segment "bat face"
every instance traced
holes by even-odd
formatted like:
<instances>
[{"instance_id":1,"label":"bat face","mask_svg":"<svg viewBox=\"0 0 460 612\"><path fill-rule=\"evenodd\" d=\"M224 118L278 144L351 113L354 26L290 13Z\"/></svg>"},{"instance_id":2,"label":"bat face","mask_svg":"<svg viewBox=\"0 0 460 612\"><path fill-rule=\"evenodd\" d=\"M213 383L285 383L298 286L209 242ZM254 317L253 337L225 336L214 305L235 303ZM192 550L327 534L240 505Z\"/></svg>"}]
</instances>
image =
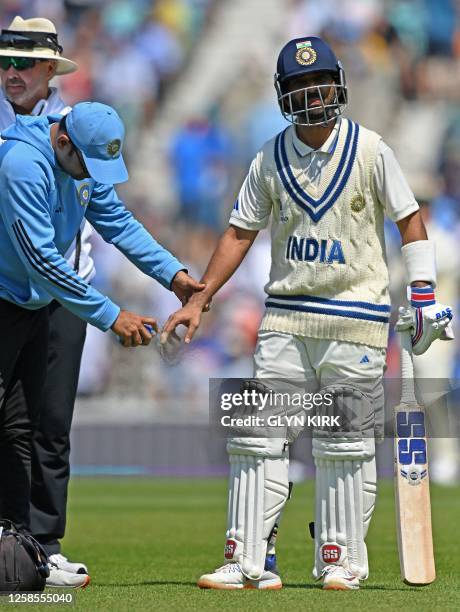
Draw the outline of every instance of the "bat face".
<instances>
[{"instance_id":1,"label":"bat face","mask_svg":"<svg viewBox=\"0 0 460 612\"><path fill-rule=\"evenodd\" d=\"M409 585L424 585L435 581L435 571L432 536L427 447L424 410L422 406L401 403L395 410L395 487L399 550L402 579Z\"/></svg>"}]
</instances>

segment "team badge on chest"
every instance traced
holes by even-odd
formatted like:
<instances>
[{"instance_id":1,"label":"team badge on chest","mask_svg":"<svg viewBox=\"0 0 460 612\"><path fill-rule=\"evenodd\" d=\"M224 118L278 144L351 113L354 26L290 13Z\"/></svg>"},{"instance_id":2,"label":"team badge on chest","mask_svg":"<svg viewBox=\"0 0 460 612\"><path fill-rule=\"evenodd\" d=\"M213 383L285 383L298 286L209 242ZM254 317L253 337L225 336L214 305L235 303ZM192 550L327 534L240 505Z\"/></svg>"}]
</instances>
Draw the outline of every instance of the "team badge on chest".
<instances>
[{"instance_id":1,"label":"team badge on chest","mask_svg":"<svg viewBox=\"0 0 460 612\"><path fill-rule=\"evenodd\" d=\"M88 205L90 196L89 186L87 183L83 183L78 189L78 195L81 206L85 207Z\"/></svg>"},{"instance_id":2,"label":"team badge on chest","mask_svg":"<svg viewBox=\"0 0 460 612\"><path fill-rule=\"evenodd\" d=\"M359 195L355 195L351 200L350 203L350 207L352 211L358 213L362 211L365 207L365 202L363 196Z\"/></svg>"}]
</instances>

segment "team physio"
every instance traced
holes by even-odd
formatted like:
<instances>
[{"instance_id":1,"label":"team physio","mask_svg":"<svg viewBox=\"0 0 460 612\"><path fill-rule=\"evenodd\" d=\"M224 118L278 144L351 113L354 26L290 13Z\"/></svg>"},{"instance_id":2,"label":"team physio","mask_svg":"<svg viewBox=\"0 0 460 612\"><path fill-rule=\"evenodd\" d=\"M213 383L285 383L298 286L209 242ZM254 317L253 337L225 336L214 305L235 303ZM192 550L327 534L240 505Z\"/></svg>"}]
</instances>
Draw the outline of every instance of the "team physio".
<instances>
[{"instance_id":1,"label":"team physio","mask_svg":"<svg viewBox=\"0 0 460 612\"><path fill-rule=\"evenodd\" d=\"M0 493L0 514L9 518L21 529L29 530L31 437L36 427L46 374L48 347L48 305L54 298L79 317L105 331L112 328L126 347L150 344L152 334L145 325L158 329L155 318L125 311L78 276L63 256L72 245L84 216L108 243L112 243L143 272L173 291L182 302L192 293L205 287L189 277L181 263L158 243L125 207L112 186L128 179L128 173L121 153L124 137L124 125L113 108L102 104L85 102L76 105L68 115L38 117L18 116L15 124L1 133L5 143L0 147L0 243L3 247L0 262L0 405L0 459L3 469ZM20 408L14 394L19 388L25 399L25 408Z\"/></svg>"}]
</instances>

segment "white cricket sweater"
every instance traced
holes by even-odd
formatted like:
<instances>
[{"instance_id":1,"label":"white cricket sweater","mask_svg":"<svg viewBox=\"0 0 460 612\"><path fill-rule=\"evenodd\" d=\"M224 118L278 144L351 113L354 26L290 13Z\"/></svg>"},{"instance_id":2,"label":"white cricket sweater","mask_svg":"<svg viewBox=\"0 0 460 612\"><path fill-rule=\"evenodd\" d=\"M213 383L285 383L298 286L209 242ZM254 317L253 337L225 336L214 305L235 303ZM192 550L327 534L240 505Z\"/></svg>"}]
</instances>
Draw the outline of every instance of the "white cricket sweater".
<instances>
[{"instance_id":1,"label":"white cricket sweater","mask_svg":"<svg viewBox=\"0 0 460 612\"><path fill-rule=\"evenodd\" d=\"M387 343L390 306L388 289L389 279L385 255L384 228L384 206L376 193L375 184L376 159L383 144L379 135L347 119L341 119L327 142L327 149L318 180L313 182L307 173L293 125L266 143L253 162L232 212L230 223L243 228L257 230L267 226L271 216L271 251L272 261L269 281L265 287L268 296L261 328L316 338L348 341L384 348ZM397 212L400 219L418 207L408 187L405 194L405 210Z\"/></svg>"}]
</instances>

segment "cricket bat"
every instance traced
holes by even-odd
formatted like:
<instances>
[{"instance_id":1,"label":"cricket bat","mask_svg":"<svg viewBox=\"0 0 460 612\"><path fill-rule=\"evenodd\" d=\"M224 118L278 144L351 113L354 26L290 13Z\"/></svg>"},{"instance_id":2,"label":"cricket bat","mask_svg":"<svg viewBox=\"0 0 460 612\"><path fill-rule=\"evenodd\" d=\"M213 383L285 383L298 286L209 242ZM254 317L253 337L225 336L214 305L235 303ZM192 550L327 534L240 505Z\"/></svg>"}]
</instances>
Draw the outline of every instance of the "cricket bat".
<instances>
[{"instance_id":1,"label":"cricket bat","mask_svg":"<svg viewBox=\"0 0 460 612\"><path fill-rule=\"evenodd\" d=\"M425 585L433 582L436 576L434 559L432 531L426 432L425 427L425 412L423 406L418 404L415 395L411 337L410 332L400 332L401 350L401 367L402 391L400 404L395 408L395 491L398 544L402 580L408 585Z\"/></svg>"}]
</instances>

